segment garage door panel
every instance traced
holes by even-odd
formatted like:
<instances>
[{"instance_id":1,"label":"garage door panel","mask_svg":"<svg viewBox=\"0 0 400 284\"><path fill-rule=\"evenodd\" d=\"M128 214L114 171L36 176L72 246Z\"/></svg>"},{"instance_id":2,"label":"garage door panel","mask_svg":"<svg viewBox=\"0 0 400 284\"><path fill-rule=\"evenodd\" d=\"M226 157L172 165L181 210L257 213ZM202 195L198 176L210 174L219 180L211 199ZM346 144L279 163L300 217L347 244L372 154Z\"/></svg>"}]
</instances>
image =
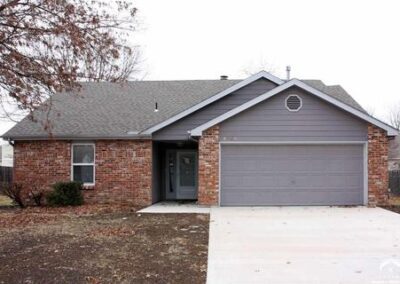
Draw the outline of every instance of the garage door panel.
<instances>
[{"instance_id":1,"label":"garage door panel","mask_svg":"<svg viewBox=\"0 0 400 284\"><path fill-rule=\"evenodd\" d=\"M363 171L363 165L359 163L361 157L354 160L346 161L335 159L329 160L307 159L299 160L287 159L286 161L269 159L268 158L253 160L247 160L251 157L244 157L241 159L228 159L222 162L225 164L229 163L230 171L240 173L245 173L250 171L255 173L258 172L266 172L277 173L284 169L289 172L306 173L310 171L323 172L329 171L341 173L355 172L359 173ZM306 169L303 165L308 162L308 166ZM270 162L265 162L266 159Z\"/></svg>"},{"instance_id":2,"label":"garage door panel","mask_svg":"<svg viewBox=\"0 0 400 284\"><path fill-rule=\"evenodd\" d=\"M265 188L269 185L275 188L278 187L286 187L284 186L300 188L301 187L312 188L316 187L322 190L326 190L329 188L340 188L345 191L349 187L354 186L358 188L363 181L359 174L349 175L340 174L322 175L315 174L293 175L288 176L288 174L260 174L262 173L249 176L234 175L224 176L222 180L224 187L237 187L237 186L249 188L253 186L259 187L261 183ZM330 187L326 187L328 183Z\"/></svg>"},{"instance_id":3,"label":"garage door panel","mask_svg":"<svg viewBox=\"0 0 400 284\"><path fill-rule=\"evenodd\" d=\"M313 192L311 195L309 191L296 192L296 199L293 199L293 191L283 191L279 192L271 191L268 192L264 191L257 192L253 191L245 194L241 192L236 195L231 195L222 197L225 203L221 205L240 206L247 205L251 206L274 205L348 205L359 204L360 194L358 191L352 191L344 193L341 191L336 192L334 191L330 193L329 200L329 204L327 204L326 195L318 191ZM299 204L298 200L307 200L306 204ZM266 203L265 200L273 200L273 203ZM242 200L247 201L244 205ZM346 202L342 201L346 199Z\"/></svg>"},{"instance_id":4,"label":"garage door panel","mask_svg":"<svg viewBox=\"0 0 400 284\"><path fill-rule=\"evenodd\" d=\"M295 205L346 205L363 203L363 145L289 145L282 146L262 145L222 145L221 150L221 205L282 205L286 204Z\"/></svg>"}]
</instances>

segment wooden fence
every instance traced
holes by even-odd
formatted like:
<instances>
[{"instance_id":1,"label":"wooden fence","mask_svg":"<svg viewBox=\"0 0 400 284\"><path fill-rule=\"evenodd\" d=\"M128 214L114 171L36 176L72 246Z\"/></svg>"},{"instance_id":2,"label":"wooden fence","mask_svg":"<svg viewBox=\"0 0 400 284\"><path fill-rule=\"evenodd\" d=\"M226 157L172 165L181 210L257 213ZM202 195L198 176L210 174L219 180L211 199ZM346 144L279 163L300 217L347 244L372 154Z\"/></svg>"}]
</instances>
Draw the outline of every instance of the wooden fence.
<instances>
[{"instance_id":1,"label":"wooden fence","mask_svg":"<svg viewBox=\"0 0 400 284\"><path fill-rule=\"evenodd\" d=\"M400 195L400 170L391 170L393 171L389 171L389 186L391 193L396 195Z\"/></svg>"}]
</instances>

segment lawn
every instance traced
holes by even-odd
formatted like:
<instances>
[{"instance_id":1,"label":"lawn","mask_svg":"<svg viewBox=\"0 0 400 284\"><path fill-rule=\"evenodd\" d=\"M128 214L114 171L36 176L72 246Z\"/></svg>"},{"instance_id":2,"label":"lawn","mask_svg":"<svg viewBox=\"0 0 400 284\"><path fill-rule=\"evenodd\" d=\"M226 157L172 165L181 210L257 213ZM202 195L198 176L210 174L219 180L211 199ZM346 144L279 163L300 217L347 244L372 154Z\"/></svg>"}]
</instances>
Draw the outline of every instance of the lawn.
<instances>
[{"instance_id":1,"label":"lawn","mask_svg":"<svg viewBox=\"0 0 400 284\"><path fill-rule=\"evenodd\" d=\"M11 206L12 204L12 200L8 198L8 197L1 194L0 195L0 207L5 206Z\"/></svg>"},{"instance_id":2,"label":"lawn","mask_svg":"<svg viewBox=\"0 0 400 284\"><path fill-rule=\"evenodd\" d=\"M189 283L204 283L206 275L209 216L202 214L138 214L127 208L119 208L82 206L77 208L30 208L23 210L12 208L0 209L0 283Z\"/></svg>"}]
</instances>

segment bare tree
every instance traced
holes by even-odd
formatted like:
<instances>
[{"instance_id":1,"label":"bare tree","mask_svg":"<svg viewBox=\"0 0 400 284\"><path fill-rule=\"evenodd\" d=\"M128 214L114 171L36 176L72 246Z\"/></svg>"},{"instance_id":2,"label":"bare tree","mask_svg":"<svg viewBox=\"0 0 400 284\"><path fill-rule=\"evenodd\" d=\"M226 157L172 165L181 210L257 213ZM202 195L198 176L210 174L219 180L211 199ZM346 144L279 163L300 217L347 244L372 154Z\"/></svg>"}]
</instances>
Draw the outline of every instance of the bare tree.
<instances>
[{"instance_id":1,"label":"bare tree","mask_svg":"<svg viewBox=\"0 0 400 284\"><path fill-rule=\"evenodd\" d=\"M364 108L365 110L370 116L375 117L375 114L376 110L374 106L368 105L370 106L368 106Z\"/></svg>"},{"instance_id":2,"label":"bare tree","mask_svg":"<svg viewBox=\"0 0 400 284\"><path fill-rule=\"evenodd\" d=\"M388 116L388 120L391 125L395 128L399 130L400 130L400 102L399 102L396 104L392 105L389 109Z\"/></svg>"},{"instance_id":3,"label":"bare tree","mask_svg":"<svg viewBox=\"0 0 400 284\"><path fill-rule=\"evenodd\" d=\"M276 74L278 68L273 64L272 64L267 60L265 58L261 58L260 60L250 62L247 66L242 69L242 74L246 76L250 76L258 72L263 70L268 72L272 74Z\"/></svg>"},{"instance_id":4,"label":"bare tree","mask_svg":"<svg viewBox=\"0 0 400 284\"><path fill-rule=\"evenodd\" d=\"M40 106L54 93L67 90L79 89L79 81L102 81L121 82L131 77L137 67L138 59L137 49L130 46L126 40L131 37L137 24L135 20L137 11L128 0L109 1L102 0L0 0L0 96L4 113L10 112L10 105L13 101L17 106L17 110L31 113ZM12 98L11 102L6 98Z\"/></svg>"}]
</instances>

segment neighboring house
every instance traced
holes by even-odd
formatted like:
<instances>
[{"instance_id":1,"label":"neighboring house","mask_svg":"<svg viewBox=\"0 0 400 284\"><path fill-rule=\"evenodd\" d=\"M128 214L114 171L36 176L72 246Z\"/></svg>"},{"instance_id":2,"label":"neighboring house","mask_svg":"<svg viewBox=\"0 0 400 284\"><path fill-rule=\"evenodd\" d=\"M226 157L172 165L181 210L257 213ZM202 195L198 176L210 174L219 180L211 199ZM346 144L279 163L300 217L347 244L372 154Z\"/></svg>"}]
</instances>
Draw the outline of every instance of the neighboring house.
<instances>
[{"instance_id":1,"label":"neighboring house","mask_svg":"<svg viewBox=\"0 0 400 284\"><path fill-rule=\"evenodd\" d=\"M1 159L0 162L0 166L5 167L13 167L13 148L12 146L7 144L2 144L4 145L0 145L0 155Z\"/></svg>"},{"instance_id":2,"label":"neighboring house","mask_svg":"<svg viewBox=\"0 0 400 284\"><path fill-rule=\"evenodd\" d=\"M396 136L395 138L389 141L389 170L400 170L400 136Z\"/></svg>"},{"instance_id":3,"label":"neighboring house","mask_svg":"<svg viewBox=\"0 0 400 284\"><path fill-rule=\"evenodd\" d=\"M282 80L266 72L260 72L244 80L138 81L121 85L108 83L84 83L79 95L58 94L54 96L50 118L53 124L51 140L39 122L35 123L26 118L2 137L14 142L14 179L28 187L33 184L50 185L56 181L76 180L85 182L85 197L88 202L127 202L145 206L163 200L180 200L193 199L204 205L372 205L385 203L388 195L388 138L399 134L397 130L367 114L353 98L340 86L327 86L317 80ZM36 111L35 116L40 121L46 115Z\"/></svg>"}]
</instances>

